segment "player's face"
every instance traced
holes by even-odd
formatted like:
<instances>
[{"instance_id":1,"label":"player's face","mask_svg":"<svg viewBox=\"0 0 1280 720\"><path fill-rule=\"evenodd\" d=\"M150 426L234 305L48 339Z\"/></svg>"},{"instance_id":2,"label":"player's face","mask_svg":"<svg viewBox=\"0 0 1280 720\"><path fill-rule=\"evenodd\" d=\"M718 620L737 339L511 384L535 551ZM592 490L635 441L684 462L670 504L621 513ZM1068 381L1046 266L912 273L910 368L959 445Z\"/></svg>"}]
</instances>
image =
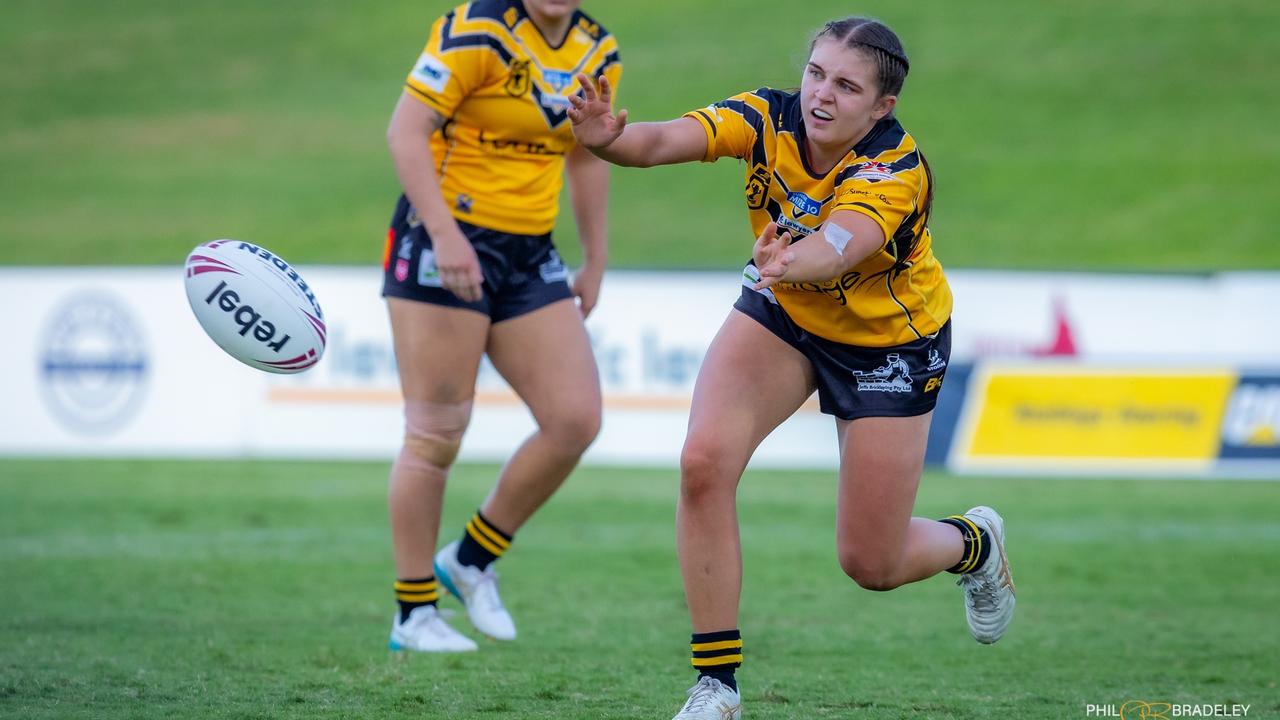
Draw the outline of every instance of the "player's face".
<instances>
[{"instance_id":1,"label":"player's face","mask_svg":"<svg viewBox=\"0 0 1280 720\"><path fill-rule=\"evenodd\" d=\"M849 148L864 136L877 121L889 113L896 103L896 96L880 96L875 61L865 53L848 47L841 41L823 39L815 46L807 64L801 84L801 100L806 132L810 141L821 147Z\"/></svg>"},{"instance_id":2,"label":"player's face","mask_svg":"<svg viewBox=\"0 0 1280 720\"><path fill-rule=\"evenodd\" d=\"M529 11L551 20L561 19L575 12L581 4L581 0L524 0L524 4Z\"/></svg>"}]
</instances>

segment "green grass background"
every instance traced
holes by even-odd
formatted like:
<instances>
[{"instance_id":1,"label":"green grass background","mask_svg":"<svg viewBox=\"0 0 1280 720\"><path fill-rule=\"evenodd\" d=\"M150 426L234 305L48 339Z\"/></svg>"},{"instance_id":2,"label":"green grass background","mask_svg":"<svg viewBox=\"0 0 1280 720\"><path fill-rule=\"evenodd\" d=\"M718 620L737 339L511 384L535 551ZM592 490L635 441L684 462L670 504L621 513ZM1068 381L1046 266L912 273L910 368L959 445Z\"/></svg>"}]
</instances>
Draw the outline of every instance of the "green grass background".
<instances>
[{"instance_id":1,"label":"green grass background","mask_svg":"<svg viewBox=\"0 0 1280 720\"><path fill-rule=\"evenodd\" d=\"M939 256L950 267L1190 270L1280 268L1278 181L1280 174L1280 42L1280 3L1257 0L1081 0L1053 3L951 0L775 3L764 0L603 0L586 6L621 39L625 67L621 101L636 119L663 119L757 85L795 86L810 33L825 20L855 12L877 15L899 31L914 62L899 111L930 157L939 183L934 226ZM302 0L183 2L164 0L5 0L0 12L0 264L177 263L194 244L214 237L250 238L298 262L375 263L396 189L383 138L388 115L431 23L451 2ZM735 267L751 244L741 200L741 168L725 160L715 165L614 173L612 257L618 267ZM559 243L575 258L572 223L565 220Z\"/></svg>"},{"instance_id":2,"label":"green grass background","mask_svg":"<svg viewBox=\"0 0 1280 720\"><path fill-rule=\"evenodd\" d=\"M501 566L505 599L520 624L521 640L507 645L484 640L479 654L444 657L390 652L384 648L392 610L384 464L3 461L0 475L0 717L53 718L667 718L677 710L693 674L687 665L688 624L674 552L674 472L582 469L524 531ZM748 718L1084 718L1084 704L1133 700L1251 704L1250 719L1280 716L1275 660L1280 602L1280 497L1270 483L925 477L917 511L935 517L988 501L1005 513L1019 603L1015 625L997 646L980 647L967 635L960 593L945 576L882 594L860 590L839 571L834 552L834 480L828 473L748 472L740 491L746 577L742 621L748 659L740 674ZM497 468L465 465L451 479L443 534L453 536L485 495Z\"/></svg>"}]
</instances>

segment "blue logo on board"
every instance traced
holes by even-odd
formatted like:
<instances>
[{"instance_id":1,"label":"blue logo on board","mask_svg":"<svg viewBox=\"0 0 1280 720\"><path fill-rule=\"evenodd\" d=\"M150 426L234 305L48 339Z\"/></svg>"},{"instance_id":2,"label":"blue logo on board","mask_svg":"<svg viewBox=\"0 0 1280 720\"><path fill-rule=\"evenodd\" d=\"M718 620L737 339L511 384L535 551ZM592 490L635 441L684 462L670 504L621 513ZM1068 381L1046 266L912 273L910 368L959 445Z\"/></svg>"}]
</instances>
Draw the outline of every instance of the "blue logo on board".
<instances>
[{"instance_id":1,"label":"blue logo on board","mask_svg":"<svg viewBox=\"0 0 1280 720\"><path fill-rule=\"evenodd\" d=\"M42 394L52 413L69 429L86 434L110 434L125 425L135 414L145 393L150 372L147 345L138 322L124 301L104 291L90 290L73 296L56 308L45 328L38 359Z\"/></svg>"}]
</instances>

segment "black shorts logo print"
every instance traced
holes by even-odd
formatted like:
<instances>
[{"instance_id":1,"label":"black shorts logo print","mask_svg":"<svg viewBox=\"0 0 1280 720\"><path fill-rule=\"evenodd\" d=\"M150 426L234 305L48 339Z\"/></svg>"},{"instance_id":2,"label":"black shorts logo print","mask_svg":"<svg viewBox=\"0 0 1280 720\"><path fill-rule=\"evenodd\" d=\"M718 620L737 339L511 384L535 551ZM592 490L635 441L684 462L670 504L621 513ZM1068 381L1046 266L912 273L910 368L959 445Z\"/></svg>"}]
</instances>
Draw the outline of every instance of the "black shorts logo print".
<instances>
[{"instance_id":1,"label":"black shorts logo print","mask_svg":"<svg viewBox=\"0 0 1280 720\"><path fill-rule=\"evenodd\" d=\"M886 364L868 372L854 371L853 374L857 382L857 391L910 393L913 389L913 383L907 363L902 359L898 353L889 353L886 357Z\"/></svg>"},{"instance_id":2,"label":"black shorts logo print","mask_svg":"<svg viewBox=\"0 0 1280 720\"><path fill-rule=\"evenodd\" d=\"M568 280L569 275L569 271L556 251L552 250L550 253L550 258L539 266L539 275L544 283L562 282Z\"/></svg>"}]
</instances>

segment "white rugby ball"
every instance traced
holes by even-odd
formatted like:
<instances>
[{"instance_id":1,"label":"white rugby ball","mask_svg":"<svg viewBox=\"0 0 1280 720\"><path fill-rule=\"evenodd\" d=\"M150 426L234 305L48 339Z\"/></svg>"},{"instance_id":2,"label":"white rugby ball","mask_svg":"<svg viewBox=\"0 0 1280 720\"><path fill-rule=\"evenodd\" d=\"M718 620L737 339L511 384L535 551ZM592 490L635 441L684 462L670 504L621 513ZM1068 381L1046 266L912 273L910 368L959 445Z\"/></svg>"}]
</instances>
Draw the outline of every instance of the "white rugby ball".
<instances>
[{"instance_id":1,"label":"white rugby ball","mask_svg":"<svg viewBox=\"0 0 1280 720\"><path fill-rule=\"evenodd\" d=\"M323 313L312 289L287 262L259 245L235 240L220 239L197 246L187 257L185 267L185 289L191 307L198 321L213 341L233 357L252 367L272 373L292 374L306 370L320 361L326 346L326 329Z\"/></svg>"}]
</instances>

